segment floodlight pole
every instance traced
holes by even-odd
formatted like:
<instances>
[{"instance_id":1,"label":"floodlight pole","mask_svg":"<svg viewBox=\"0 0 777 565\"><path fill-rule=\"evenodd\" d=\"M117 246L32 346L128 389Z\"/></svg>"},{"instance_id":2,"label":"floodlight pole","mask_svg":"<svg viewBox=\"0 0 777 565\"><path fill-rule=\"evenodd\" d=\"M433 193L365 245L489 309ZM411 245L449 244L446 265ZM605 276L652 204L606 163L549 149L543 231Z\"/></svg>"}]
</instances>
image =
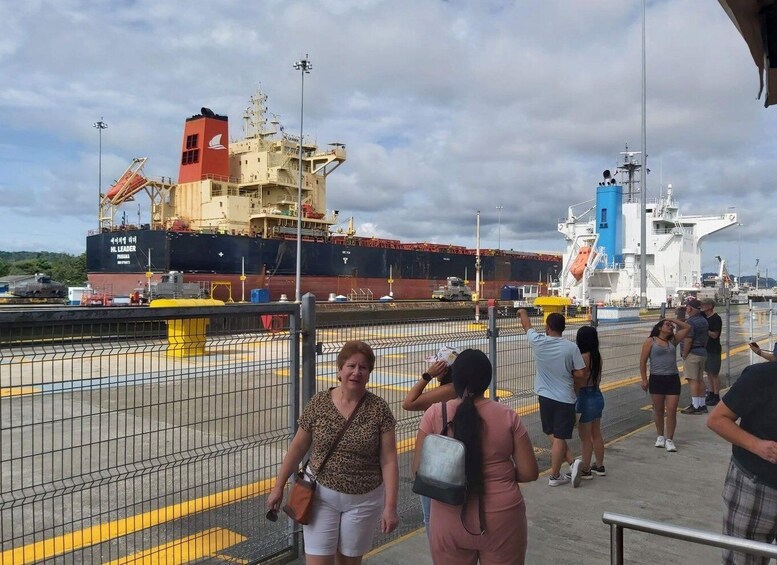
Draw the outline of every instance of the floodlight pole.
<instances>
[{"instance_id":1,"label":"floodlight pole","mask_svg":"<svg viewBox=\"0 0 777 565\"><path fill-rule=\"evenodd\" d=\"M497 251L501 250L501 212L503 208L502 204L495 207L496 208L498 216L498 242Z\"/></svg>"},{"instance_id":2,"label":"floodlight pole","mask_svg":"<svg viewBox=\"0 0 777 565\"><path fill-rule=\"evenodd\" d=\"M99 121L95 122L92 126L98 130L98 136L99 140L98 151L98 234L101 230L102 210L101 178L101 144L102 130L107 129L108 124L104 122L102 116Z\"/></svg>"},{"instance_id":3,"label":"floodlight pole","mask_svg":"<svg viewBox=\"0 0 777 565\"><path fill-rule=\"evenodd\" d=\"M646 43L645 0L642 0L642 103L641 128L642 160L640 172L641 176L640 183L640 214L641 218L640 229L640 308L643 309L647 308L647 268L646 255L647 251L646 218L646 185L647 163L646 134Z\"/></svg>"},{"instance_id":4,"label":"floodlight pole","mask_svg":"<svg viewBox=\"0 0 777 565\"><path fill-rule=\"evenodd\" d=\"M301 303L301 240L302 210L302 179L303 157L303 130L304 108L304 76L312 71L312 66L307 53L304 59L294 63L294 69L301 71L301 92L300 115L299 157L298 168L299 166L298 184L296 250L295 302Z\"/></svg>"},{"instance_id":5,"label":"floodlight pole","mask_svg":"<svg viewBox=\"0 0 777 565\"><path fill-rule=\"evenodd\" d=\"M737 285L741 288L741 227L744 225L741 223L737 223L737 227L740 228L738 231L738 278Z\"/></svg>"},{"instance_id":6,"label":"floodlight pole","mask_svg":"<svg viewBox=\"0 0 777 565\"><path fill-rule=\"evenodd\" d=\"M476 216L476 261L475 265L476 277L476 289L474 294L475 304L475 322L479 322L480 318L480 283L481 269L480 246L480 212L478 209Z\"/></svg>"}]
</instances>

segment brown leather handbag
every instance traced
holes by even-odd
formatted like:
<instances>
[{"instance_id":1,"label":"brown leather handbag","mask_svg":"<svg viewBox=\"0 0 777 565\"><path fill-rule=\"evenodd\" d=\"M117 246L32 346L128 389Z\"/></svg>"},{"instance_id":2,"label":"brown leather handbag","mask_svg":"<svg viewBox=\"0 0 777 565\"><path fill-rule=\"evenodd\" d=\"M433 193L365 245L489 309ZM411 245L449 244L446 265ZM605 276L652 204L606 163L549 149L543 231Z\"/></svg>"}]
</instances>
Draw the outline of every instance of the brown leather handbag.
<instances>
[{"instance_id":1,"label":"brown leather handbag","mask_svg":"<svg viewBox=\"0 0 777 565\"><path fill-rule=\"evenodd\" d=\"M287 502L283 507L283 511L294 521L303 525L309 524L311 517L312 505L317 483L316 477L323 469L329 458L351 424L366 398L367 394L365 393L347 420L330 447L316 474L311 476L306 473L307 462L295 474L295 481L290 490Z\"/></svg>"}]
</instances>

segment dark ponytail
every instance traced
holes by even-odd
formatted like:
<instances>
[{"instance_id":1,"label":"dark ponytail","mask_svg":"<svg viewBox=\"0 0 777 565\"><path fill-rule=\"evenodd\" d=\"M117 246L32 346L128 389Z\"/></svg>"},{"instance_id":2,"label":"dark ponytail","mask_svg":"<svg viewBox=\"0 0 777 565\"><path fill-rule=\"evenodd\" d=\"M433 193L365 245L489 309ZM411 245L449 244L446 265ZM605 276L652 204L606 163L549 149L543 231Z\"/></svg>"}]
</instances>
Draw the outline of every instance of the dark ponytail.
<instances>
[{"instance_id":1,"label":"dark ponytail","mask_svg":"<svg viewBox=\"0 0 777 565\"><path fill-rule=\"evenodd\" d=\"M463 443L466 449L465 462L465 470L467 481L467 491L472 494L481 494L483 489L482 453L481 436L482 422L474 403L474 397L466 394L461 404L457 409L453 421L454 437Z\"/></svg>"},{"instance_id":2,"label":"dark ponytail","mask_svg":"<svg viewBox=\"0 0 777 565\"><path fill-rule=\"evenodd\" d=\"M491 381L492 366L488 358L481 350L467 349L458 355L451 368L454 388L458 396L462 399L462 403L457 409L453 421L454 437L463 443L466 449L465 464L465 470L467 481L467 489L470 494L482 494L484 485L482 447L482 422L475 405L475 400L481 397Z\"/></svg>"},{"instance_id":3,"label":"dark ponytail","mask_svg":"<svg viewBox=\"0 0 777 565\"><path fill-rule=\"evenodd\" d=\"M598 333L596 329L590 326L582 326L578 331L576 337L576 343L581 353L589 353L591 363L589 376L587 382L594 386L598 386L601 378L602 364L602 360L599 348L599 342Z\"/></svg>"}]
</instances>

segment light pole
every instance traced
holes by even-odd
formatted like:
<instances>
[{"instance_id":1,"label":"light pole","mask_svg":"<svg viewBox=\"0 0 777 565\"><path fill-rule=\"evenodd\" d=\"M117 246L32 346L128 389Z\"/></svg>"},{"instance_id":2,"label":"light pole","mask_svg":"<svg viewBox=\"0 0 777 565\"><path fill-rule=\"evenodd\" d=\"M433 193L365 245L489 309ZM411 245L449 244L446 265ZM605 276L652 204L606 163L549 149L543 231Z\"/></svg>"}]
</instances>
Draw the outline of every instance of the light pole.
<instances>
[{"instance_id":1,"label":"light pole","mask_svg":"<svg viewBox=\"0 0 777 565\"><path fill-rule=\"evenodd\" d=\"M302 196L303 138L304 98L304 78L312 69L312 65L308 58L307 53L304 59L294 63L294 69L301 71L301 93L300 116L299 157L298 168L299 166L298 187L297 214L296 270L295 287L295 301L299 303L301 300L301 237L302 212Z\"/></svg>"},{"instance_id":2,"label":"light pole","mask_svg":"<svg viewBox=\"0 0 777 565\"><path fill-rule=\"evenodd\" d=\"M501 205L497 205L496 208L498 216L498 242L497 251L501 250L501 212L503 208L503 206Z\"/></svg>"},{"instance_id":3,"label":"light pole","mask_svg":"<svg viewBox=\"0 0 777 565\"><path fill-rule=\"evenodd\" d=\"M99 137L98 154L98 234L101 229L102 209L101 180L101 146L102 130L107 129L108 124L104 122L102 116L99 121L95 122L92 126L98 130Z\"/></svg>"},{"instance_id":4,"label":"light pole","mask_svg":"<svg viewBox=\"0 0 777 565\"><path fill-rule=\"evenodd\" d=\"M738 231L738 280L737 282L738 286L741 286L741 228ZM737 227L740 228L744 225L741 223L737 223Z\"/></svg>"}]
</instances>

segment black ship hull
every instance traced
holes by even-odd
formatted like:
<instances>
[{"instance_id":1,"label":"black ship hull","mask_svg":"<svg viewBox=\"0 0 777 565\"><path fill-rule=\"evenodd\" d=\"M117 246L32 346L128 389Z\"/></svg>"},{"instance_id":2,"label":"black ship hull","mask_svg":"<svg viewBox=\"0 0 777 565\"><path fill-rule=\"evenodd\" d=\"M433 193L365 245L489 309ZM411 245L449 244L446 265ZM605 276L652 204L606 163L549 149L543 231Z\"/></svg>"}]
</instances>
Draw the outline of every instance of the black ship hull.
<instances>
[{"instance_id":1,"label":"black ship hull","mask_svg":"<svg viewBox=\"0 0 777 565\"><path fill-rule=\"evenodd\" d=\"M93 286L111 282L115 295L129 292L150 273L158 274L179 270L190 280L211 280L225 278L235 281L245 274L253 284L270 287L272 299L277 300L283 292L293 298L296 267L296 241L261 238L237 235L145 230L128 230L101 233L87 237L87 270ZM328 293L344 294L359 290L378 296L392 292L397 299L430 298L432 289L451 275L474 280L476 263L475 254L443 251L379 247L344 240L331 242L303 241L301 259L301 292L313 292L321 299L326 299ZM560 256L505 252L481 255L481 280L485 282L482 298L497 297L502 285L539 284L558 274L561 266Z\"/></svg>"}]
</instances>

